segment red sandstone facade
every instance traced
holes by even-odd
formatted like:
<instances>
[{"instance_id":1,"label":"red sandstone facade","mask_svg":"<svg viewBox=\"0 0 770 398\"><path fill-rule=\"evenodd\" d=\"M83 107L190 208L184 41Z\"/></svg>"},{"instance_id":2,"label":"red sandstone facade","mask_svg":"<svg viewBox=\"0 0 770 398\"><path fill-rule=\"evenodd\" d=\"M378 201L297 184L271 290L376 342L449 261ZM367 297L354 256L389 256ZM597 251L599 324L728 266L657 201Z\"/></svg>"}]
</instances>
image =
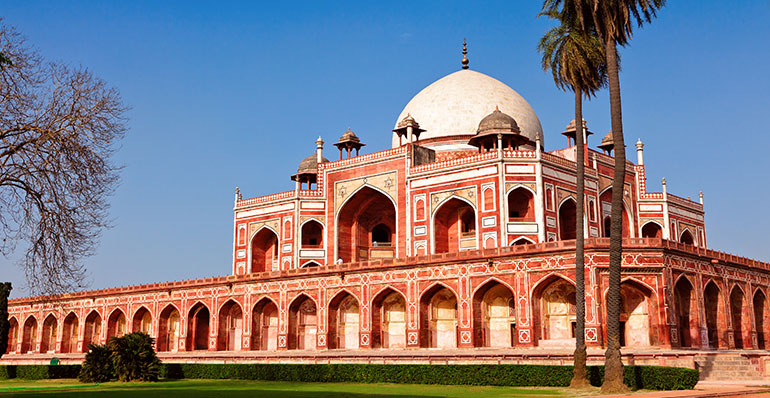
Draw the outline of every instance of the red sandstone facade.
<instances>
[{"instance_id":1,"label":"red sandstone facade","mask_svg":"<svg viewBox=\"0 0 770 398\"><path fill-rule=\"evenodd\" d=\"M34 353L83 353L90 343L104 343L109 337L140 329L156 337L160 352L230 351L506 347L574 347L575 215L575 146L545 153L537 131L528 137L517 127L498 131L476 149L462 145L469 138L458 134L420 139L420 125L407 114L395 128L394 148L359 156L360 142L349 130L337 144L341 160L325 161L322 141L317 141L317 153L304 160L295 176L296 190L243 200L236 192L232 272L230 276L73 293L60 297L34 297L11 300L9 354L3 360L22 359ZM754 348L764 350L769 332L767 293L770 286L770 265L707 249L703 204L666 193L648 193L641 146L638 142L638 164L627 163L624 198L624 227L622 343L634 347ZM608 235L613 157L586 148L586 342L600 348L605 342L605 298L607 287Z\"/></svg>"}]
</instances>

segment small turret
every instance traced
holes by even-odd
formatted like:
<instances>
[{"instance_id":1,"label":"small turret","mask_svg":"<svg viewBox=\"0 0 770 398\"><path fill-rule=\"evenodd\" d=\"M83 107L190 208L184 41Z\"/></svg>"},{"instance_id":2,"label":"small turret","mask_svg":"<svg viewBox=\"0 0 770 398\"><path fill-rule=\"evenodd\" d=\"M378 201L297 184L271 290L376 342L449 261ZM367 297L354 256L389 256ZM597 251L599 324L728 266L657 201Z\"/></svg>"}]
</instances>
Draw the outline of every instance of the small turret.
<instances>
[{"instance_id":1,"label":"small turret","mask_svg":"<svg viewBox=\"0 0 770 398\"><path fill-rule=\"evenodd\" d=\"M359 156L359 149L365 146L350 128L340 137L338 142L334 144L340 151L340 160L344 159L343 158L343 150L347 150L347 158L351 158L351 151L355 148L355 156Z\"/></svg>"}]
</instances>

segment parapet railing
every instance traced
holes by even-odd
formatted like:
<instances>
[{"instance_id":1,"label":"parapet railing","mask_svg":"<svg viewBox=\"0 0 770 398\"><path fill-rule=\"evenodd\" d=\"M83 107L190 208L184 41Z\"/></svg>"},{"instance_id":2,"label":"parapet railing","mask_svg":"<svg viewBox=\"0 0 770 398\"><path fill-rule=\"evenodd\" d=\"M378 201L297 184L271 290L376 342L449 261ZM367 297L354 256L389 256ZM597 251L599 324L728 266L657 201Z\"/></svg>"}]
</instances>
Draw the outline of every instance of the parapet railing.
<instances>
[{"instance_id":1,"label":"parapet railing","mask_svg":"<svg viewBox=\"0 0 770 398\"><path fill-rule=\"evenodd\" d=\"M304 275L344 274L348 272L357 272L412 266L427 266L451 262L466 261L490 261L495 258L511 255L530 256L575 250L575 240L564 240L486 249L466 250L466 251L384 259L336 264L329 264L324 266L255 273L244 275L233 275L120 287L71 293L58 296L43 296L14 299L9 300L9 304L16 305L65 299L74 299L91 298L128 293L136 294L141 292L171 290L177 288L190 288L217 285L222 286L251 281L260 281L285 277ZM770 263L764 262L735 255L659 238L623 238L623 249L664 249L707 258L714 264L737 265L770 271ZM590 238L585 240L585 250L609 250L610 238Z\"/></svg>"}]
</instances>

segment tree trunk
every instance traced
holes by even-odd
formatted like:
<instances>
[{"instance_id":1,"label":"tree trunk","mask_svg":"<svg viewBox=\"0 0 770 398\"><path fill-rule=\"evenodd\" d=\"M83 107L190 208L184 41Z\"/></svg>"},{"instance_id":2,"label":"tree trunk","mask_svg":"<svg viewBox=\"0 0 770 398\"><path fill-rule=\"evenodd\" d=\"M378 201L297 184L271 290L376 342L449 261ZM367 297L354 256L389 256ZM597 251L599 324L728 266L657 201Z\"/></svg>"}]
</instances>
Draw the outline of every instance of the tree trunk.
<instances>
[{"instance_id":1,"label":"tree trunk","mask_svg":"<svg viewBox=\"0 0 770 398\"><path fill-rule=\"evenodd\" d=\"M621 359L620 344L620 306L621 302L620 291L622 243L622 218L625 172L625 148L623 135L621 103L616 44L614 40L607 38L606 47L606 56L610 95L611 117L611 124L614 149L614 173L612 187L610 240L609 255L609 283L607 297L607 349L605 355L605 375L602 392L616 392L627 391L624 381L624 371Z\"/></svg>"},{"instance_id":2,"label":"tree trunk","mask_svg":"<svg viewBox=\"0 0 770 398\"><path fill-rule=\"evenodd\" d=\"M576 195L576 263L575 267L576 273L576 345L574 355L574 361L573 378L569 387L576 388L590 387L590 383L588 379L586 365L587 355L585 341L585 281L584 258L584 216L585 212L584 195L585 149L585 144L582 117L582 91L578 88L573 88L575 93L575 117L576 135L575 139L577 172Z\"/></svg>"}]
</instances>

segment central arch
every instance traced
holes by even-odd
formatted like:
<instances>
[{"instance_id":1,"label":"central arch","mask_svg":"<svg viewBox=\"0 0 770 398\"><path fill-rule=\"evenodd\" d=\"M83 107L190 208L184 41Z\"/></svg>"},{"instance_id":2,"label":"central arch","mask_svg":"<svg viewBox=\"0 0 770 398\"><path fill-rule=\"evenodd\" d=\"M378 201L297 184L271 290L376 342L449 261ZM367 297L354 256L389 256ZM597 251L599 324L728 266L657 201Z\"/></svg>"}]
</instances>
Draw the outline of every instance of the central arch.
<instances>
[{"instance_id":1,"label":"central arch","mask_svg":"<svg viewBox=\"0 0 770 398\"><path fill-rule=\"evenodd\" d=\"M377 294L373 300L372 307L372 348L406 348L406 307L405 300L402 294L391 288L386 288Z\"/></svg>"},{"instance_id":2,"label":"central arch","mask_svg":"<svg viewBox=\"0 0 770 398\"><path fill-rule=\"evenodd\" d=\"M476 210L472 203L465 199L457 196L453 196L440 204L435 211L433 217L433 241L434 253L459 252L457 251L476 249L478 240L477 233L478 227L477 223Z\"/></svg>"},{"instance_id":3,"label":"central arch","mask_svg":"<svg viewBox=\"0 0 770 398\"><path fill-rule=\"evenodd\" d=\"M268 272L277 269L279 260L279 241L277 233L268 227L262 227L252 238L250 247L251 249L251 273L262 272Z\"/></svg>"},{"instance_id":4,"label":"central arch","mask_svg":"<svg viewBox=\"0 0 770 398\"><path fill-rule=\"evenodd\" d=\"M108 341L110 337L120 337L126 333L126 317L122 310L116 308L110 315L108 319L107 337Z\"/></svg>"},{"instance_id":5,"label":"central arch","mask_svg":"<svg viewBox=\"0 0 770 398\"><path fill-rule=\"evenodd\" d=\"M158 351L164 352L168 351L173 352L177 352L179 348L180 322L180 313L173 305L169 304L162 311L159 318L159 333L157 343Z\"/></svg>"},{"instance_id":6,"label":"central arch","mask_svg":"<svg viewBox=\"0 0 770 398\"><path fill-rule=\"evenodd\" d=\"M289 308L289 324L288 349L305 350L315 350L317 345L316 341L318 321L316 304L309 296L302 294L293 300Z\"/></svg>"},{"instance_id":7,"label":"central arch","mask_svg":"<svg viewBox=\"0 0 770 398\"><path fill-rule=\"evenodd\" d=\"M132 323L132 331L137 332L141 332L149 335L151 332L152 316L150 312L146 307L142 306L135 312Z\"/></svg>"},{"instance_id":8,"label":"central arch","mask_svg":"<svg viewBox=\"0 0 770 398\"><path fill-rule=\"evenodd\" d=\"M87 347L91 344L99 344L101 336L102 324L102 319L100 315L96 310L92 310L86 318L85 323L85 327L83 349L84 352L88 352L89 348Z\"/></svg>"},{"instance_id":9,"label":"central arch","mask_svg":"<svg viewBox=\"0 0 770 398\"><path fill-rule=\"evenodd\" d=\"M61 352L64 353L76 353L78 337L78 318L74 312L70 312L65 318L63 324Z\"/></svg>"},{"instance_id":10,"label":"central arch","mask_svg":"<svg viewBox=\"0 0 770 398\"><path fill-rule=\"evenodd\" d=\"M457 299L454 293L447 287L441 284L436 284L425 292L420 299L420 344L422 347L437 348L457 348Z\"/></svg>"},{"instance_id":11,"label":"central arch","mask_svg":"<svg viewBox=\"0 0 770 398\"><path fill-rule=\"evenodd\" d=\"M251 346L252 350L277 350L278 336L278 309L275 303L266 296L256 303L252 310L252 325Z\"/></svg>"},{"instance_id":12,"label":"central arch","mask_svg":"<svg viewBox=\"0 0 770 398\"><path fill-rule=\"evenodd\" d=\"M343 348L348 349L357 349L359 346L359 341L360 309L358 301L354 296L346 291L342 291L335 296L329 303L328 312L328 322L327 345L329 349Z\"/></svg>"},{"instance_id":13,"label":"central arch","mask_svg":"<svg viewBox=\"0 0 770 398\"><path fill-rule=\"evenodd\" d=\"M515 340L515 301L513 293L509 287L495 280L491 280L480 287L473 295L473 323L474 343L475 347L512 347Z\"/></svg>"},{"instance_id":14,"label":"central arch","mask_svg":"<svg viewBox=\"0 0 770 398\"><path fill-rule=\"evenodd\" d=\"M208 343L210 319L210 311L203 303L197 302L190 310L188 314L187 341L187 350L208 350Z\"/></svg>"},{"instance_id":15,"label":"central arch","mask_svg":"<svg viewBox=\"0 0 770 398\"><path fill-rule=\"evenodd\" d=\"M337 257L346 262L364 261L372 259L387 258L393 258L396 254L396 208L391 198L383 193L369 186L364 186L349 197L341 207L337 216Z\"/></svg>"},{"instance_id":16,"label":"central arch","mask_svg":"<svg viewBox=\"0 0 770 398\"><path fill-rule=\"evenodd\" d=\"M218 324L219 328L217 338L217 349L221 351L240 351L243 332L243 312L240 305L233 300L229 300L220 308L219 315L219 320Z\"/></svg>"},{"instance_id":17,"label":"central arch","mask_svg":"<svg viewBox=\"0 0 770 398\"><path fill-rule=\"evenodd\" d=\"M49 314L45 319L43 323L43 327L40 352L43 353L51 353L55 351L56 342L57 338L57 331L58 323L56 318L53 314Z\"/></svg>"}]
</instances>

